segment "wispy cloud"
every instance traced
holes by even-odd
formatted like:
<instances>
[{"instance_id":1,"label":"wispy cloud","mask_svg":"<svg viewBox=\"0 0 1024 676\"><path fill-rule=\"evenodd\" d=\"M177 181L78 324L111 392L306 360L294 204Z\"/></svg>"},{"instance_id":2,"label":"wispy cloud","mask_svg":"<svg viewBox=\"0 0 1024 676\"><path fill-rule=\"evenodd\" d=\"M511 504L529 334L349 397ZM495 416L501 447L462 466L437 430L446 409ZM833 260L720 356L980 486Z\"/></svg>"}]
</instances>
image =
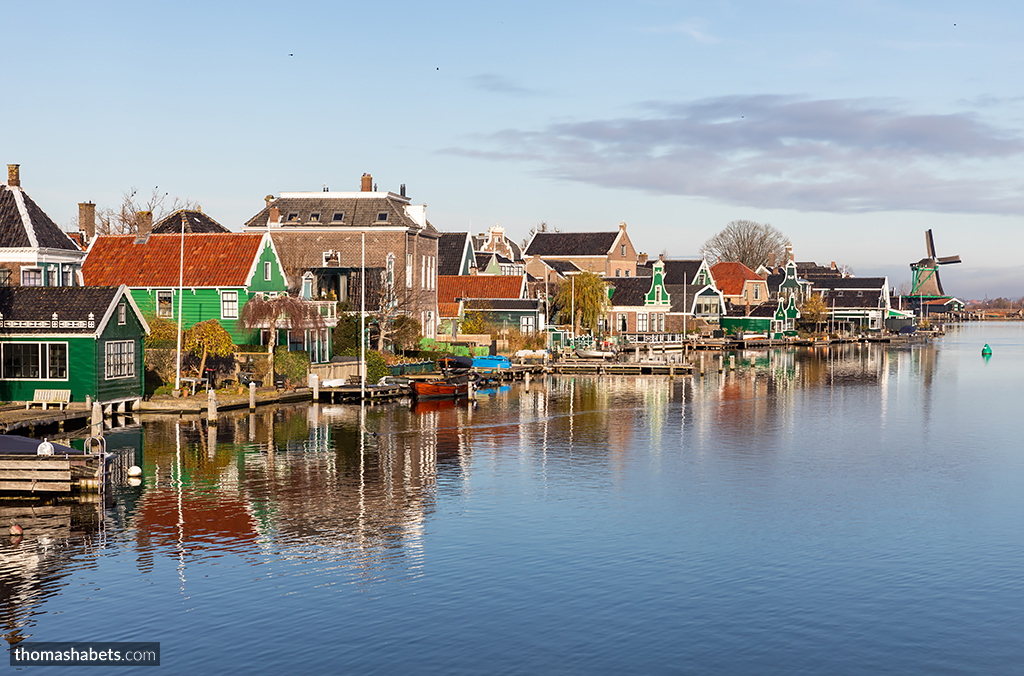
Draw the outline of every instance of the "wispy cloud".
<instances>
[{"instance_id":1,"label":"wispy cloud","mask_svg":"<svg viewBox=\"0 0 1024 676\"><path fill-rule=\"evenodd\" d=\"M971 213L1020 213L1024 208L1024 174L1017 168L1024 153L1024 140L1018 131L995 127L970 114L924 114L908 112L896 103L871 100L811 100L789 96L725 96L681 103L645 103L643 116L553 124L542 130L508 129L483 138L476 148L449 148L445 152L495 160L534 162L545 175L604 187L635 188L657 193L707 197L755 207L845 212L911 210Z\"/></svg>"},{"instance_id":2,"label":"wispy cloud","mask_svg":"<svg viewBox=\"0 0 1024 676\"><path fill-rule=\"evenodd\" d=\"M721 43L720 39L710 34L705 30L706 22L698 19L691 19L686 21L664 26L650 27L642 28L640 32L653 33L675 33L687 35L698 42L709 44Z\"/></svg>"},{"instance_id":3,"label":"wispy cloud","mask_svg":"<svg viewBox=\"0 0 1024 676\"><path fill-rule=\"evenodd\" d=\"M474 88L493 93L497 93L521 96L535 96L541 92L524 87L513 81L501 75L493 73L483 73L468 78L469 83Z\"/></svg>"}]
</instances>

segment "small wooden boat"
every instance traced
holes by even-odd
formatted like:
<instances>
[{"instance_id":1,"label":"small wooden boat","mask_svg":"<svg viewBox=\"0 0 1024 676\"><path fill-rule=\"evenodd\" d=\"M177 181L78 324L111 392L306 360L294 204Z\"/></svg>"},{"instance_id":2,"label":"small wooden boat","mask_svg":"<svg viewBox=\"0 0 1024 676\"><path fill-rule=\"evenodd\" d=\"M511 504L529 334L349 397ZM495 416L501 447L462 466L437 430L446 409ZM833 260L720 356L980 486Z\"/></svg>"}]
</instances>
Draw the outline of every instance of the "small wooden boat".
<instances>
[{"instance_id":1,"label":"small wooden boat","mask_svg":"<svg viewBox=\"0 0 1024 676\"><path fill-rule=\"evenodd\" d=\"M413 396L419 399L439 399L458 398L468 396L471 382L475 382L476 378L468 374L451 376L446 378L426 381L415 381L411 384Z\"/></svg>"},{"instance_id":2,"label":"small wooden boat","mask_svg":"<svg viewBox=\"0 0 1024 676\"><path fill-rule=\"evenodd\" d=\"M575 349L574 352L577 357L583 359L612 359L616 356L615 352L604 350L580 349Z\"/></svg>"}]
</instances>

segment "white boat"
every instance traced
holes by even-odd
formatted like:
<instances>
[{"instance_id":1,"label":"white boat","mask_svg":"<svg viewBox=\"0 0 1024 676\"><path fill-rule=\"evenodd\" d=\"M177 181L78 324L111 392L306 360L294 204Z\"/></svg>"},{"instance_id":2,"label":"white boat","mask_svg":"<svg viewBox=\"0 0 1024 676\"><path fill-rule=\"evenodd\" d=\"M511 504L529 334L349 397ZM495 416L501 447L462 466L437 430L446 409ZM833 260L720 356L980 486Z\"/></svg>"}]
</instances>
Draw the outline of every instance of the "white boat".
<instances>
[{"instance_id":1,"label":"white boat","mask_svg":"<svg viewBox=\"0 0 1024 676\"><path fill-rule=\"evenodd\" d=\"M616 353L611 351L603 350L583 349L579 348L574 350L575 355L579 358L584 359L613 359L616 355Z\"/></svg>"}]
</instances>

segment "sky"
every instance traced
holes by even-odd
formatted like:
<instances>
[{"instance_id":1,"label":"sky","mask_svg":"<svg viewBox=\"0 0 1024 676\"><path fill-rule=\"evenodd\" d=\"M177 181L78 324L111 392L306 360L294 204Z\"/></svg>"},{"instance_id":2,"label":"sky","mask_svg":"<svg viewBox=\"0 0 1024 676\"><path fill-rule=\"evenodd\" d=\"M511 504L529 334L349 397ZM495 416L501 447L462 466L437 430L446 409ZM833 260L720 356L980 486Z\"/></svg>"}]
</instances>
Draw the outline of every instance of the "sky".
<instances>
[{"instance_id":1,"label":"sky","mask_svg":"<svg viewBox=\"0 0 1024 676\"><path fill-rule=\"evenodd\" d=\"M481 233L496 223L519 242L541 221L563 232L609 231L623 221L636 248L652 256L694 257L703 242L736 218L772 223L792 241L796 260L848 265L857 276L887 275L892 286L910 282L910 263L925 256L924 230L932 228L938 256L960 255L964 263L941 268L944 290L963 299L1024 296L1024 4L1011 2L729 1L447 3L365 2L31 2L2 0L4 78L0 164L20 163L22 186L58 224L71 227L81 200L114 207L131 188L197 201L208 214L234 231L264 206L264 195L306 190L356 191L365 171L381 189L397 192L401 183L440 231Z\"/></svg>"}]
</instances>

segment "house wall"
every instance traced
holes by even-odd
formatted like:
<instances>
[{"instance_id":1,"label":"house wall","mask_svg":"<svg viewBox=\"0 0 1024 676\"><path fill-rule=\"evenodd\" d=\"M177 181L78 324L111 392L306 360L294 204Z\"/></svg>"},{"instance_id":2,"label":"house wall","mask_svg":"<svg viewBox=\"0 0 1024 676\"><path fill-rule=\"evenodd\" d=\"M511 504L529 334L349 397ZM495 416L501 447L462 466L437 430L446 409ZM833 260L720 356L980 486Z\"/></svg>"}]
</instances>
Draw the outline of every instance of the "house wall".
<instances>
[{"instance_id":1,"label":"house wall","mask_svg":"<svg viewBox=\"0 0 1024 676\"><path fill-rule=\"evenodd\" d=\"M80 402L85 400L85 396L95 396L95 340L93 336L41 335L31 336L5 336L0 342L4 344L15 343L66 343L68 359L68 379L12 380L0 379L0 399L7 401L28 401L32 399L36 389L71 389L72 401Z\"/></svg>"},{"instance_id":2,"label":"house wall","mask_svg":"<svg viewBox=\"0 0 1024 676\"><path fill-rule=\"evenodd\" d=\"M108 323L99 340L94 342L94 356L89 362L94 380L94 399L102 402L122 398L141 396L144 392L144 375L145 371L144 360L145 353L143 341L144 332L140 322L129 309L127 313L125 325L118 325L116 313ZM125 341L130 339L134 344L134 373L131 377L107 379L105 371L106 359L106 343L112 341Z\"/></svg>"}]
</instances>

